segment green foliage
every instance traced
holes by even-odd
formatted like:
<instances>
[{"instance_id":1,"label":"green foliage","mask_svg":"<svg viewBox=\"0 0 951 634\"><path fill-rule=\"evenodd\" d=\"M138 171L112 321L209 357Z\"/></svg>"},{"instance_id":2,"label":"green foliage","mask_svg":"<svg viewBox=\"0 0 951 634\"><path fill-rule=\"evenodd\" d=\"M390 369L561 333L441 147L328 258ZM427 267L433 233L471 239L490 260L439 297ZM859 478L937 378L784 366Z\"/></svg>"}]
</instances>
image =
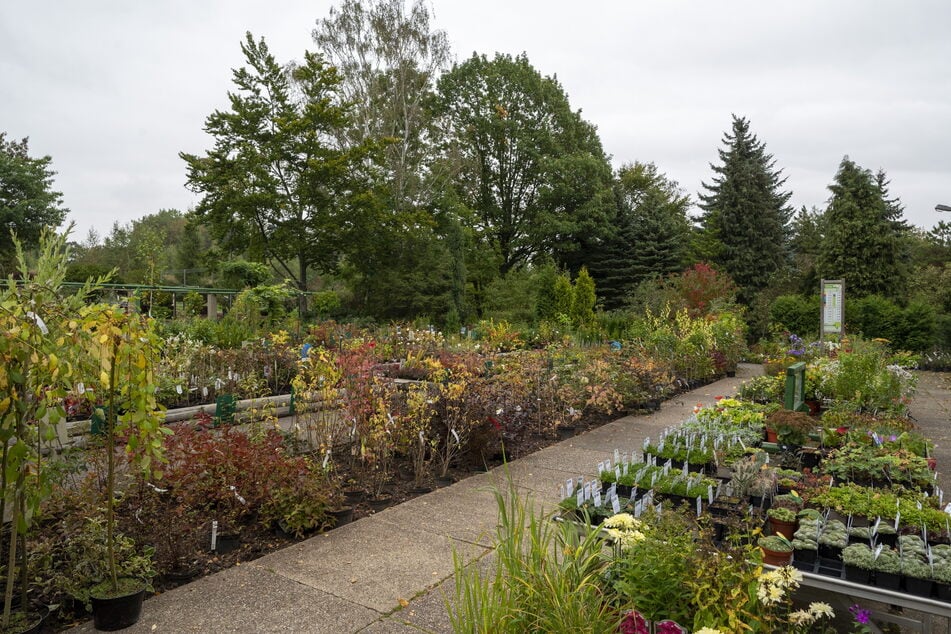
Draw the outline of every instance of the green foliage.
<instances>
[{"instance_id":1,"label":"green foliage","mask_svg":"<svg viewBox=\"0 0 951 634\"><path fill-rule=\"evenodd\" d=\"M820 301L817 293L808 296L796 295L782 295L773 300L769 309L769 322L772 329L794 333L804 337L812 333L818 334L819 328Z\"/></svg>"},{"instance_id":2,"label":"green foliage","mask_svg":"<svg viewBox=\"0 0 951 634\"><path fill-rule=\"evenodd\" d=\"M90 610L94 586L101 583L109 583L111 572L108 565L111 554L118 563L115 572L120 579L132 579L151 592L151 579L156 575L153 559L154 549L148 546L139 548L131 538L121 534L115 534L110 545L109 535L105 521L101 518L90 518L80 529L61 542L53 551L54 579L55 589L73 598Z\"/></svg>"},{"instance_id":3,"label":"green foliage","mask_svg":"<svg viewBox=\"0 0 951 634\"><path fill-rule=\"evenodd\" d=\"M591 323L594 319L594 308L596 300L595 284L586 267L582 267L578 274L574 284L571 311L572 318L575 324L580 325Z\"/></svg>"},{"instance_id":4,"label":"green foliage","mask_svg":"<svg viewBox=\"0 0 951 634\"><path fill-rule=\"evenodd\" d=\"M652 276L663 276L675 273L682 269L689 244L690 224L687 217L690 199L677 184L658 171L654 163L637 163L620 167L615 182L616 209L611 235L585 246L585 258L597 283L599 296L606 309L620 308L640 282Z\"/></svg>"},{"instance_id":5,"label":"green foliage","mask_svg":"<svg viewBox=\"0 0 951 634\"><path fill-rule=\"evenodd\" d=\"M720 165L713 166L714 174L712 185L702 184L708 193L700 195L704 212L702 219L703 232L711 246L709 254L713 263L721 267L737 283L740 302L749 305L756 294L767 286L772 276L788 266L787 228L792 212L787 203L792 193L780 191L785 182L772 156L765 151L765 145L750 132L748 120L733 115L732 133L724 133L723 148L719 150Z\"/></svg>"},{"instance_id":6,"label":"green foliage","mask_svg":"<svg viewBox=\"0 0 951 634\"><path fill-rule=\"evenodd\" d=\"M20 141L6 140L6 133L0 131L0 226L4 227L0 235L0 258L14 263L16 250L10 231L14 232L22 242L31 248L38 244L42 231L48 227L58 227L63 221L69 209L62 207L62 193L52 190L54 173L50 167L52 160L50 156L35 159L29 155L28 138Z\"/></svg>"},{"instance_id":7,"label":"green foliage","mask_svg":"<svg viewBox=\"0 0 951 634\"><path fill-rule=\"evenodd\" d=\"M267 259L273 259L282 272L293 279L299 289L308 290L308 269L312 266L322 271L334 271L346 249L359 244L365 228L374 225L371 216L380 208L371 191L374 144L366 143L342 149L329 136L348 124L348 111L339 94L341 79L339 72L314 53L305 52L303 61L288 71L277 63L263 39L257 42L249 32L241 46L246 65L233 72L235 91L229 94L231 110L214 112L207 118L205 128L214 140L214 147L203 156L180 153L187 166L189 188L203 196L195 211L197 220L207 225L223 249L237 253L251 248ZM340 222L341 213L346 215L348 222Z\"/></svg>"},{"instance_id":8,"label":"green foliage","mask_svg":"<svg viewBox=\"0 0 951 634\"><path fill-rule=\"evenodd\" d=\"M923 351L928 349L935 343L938 323L935 311L931 304L920 301L913 301L904 309L886 298L876 295L870 295L849 302L846 307L847 328L868 338L879 338L888 340L897 349L916 351Z\"/></svg>"},{"instance_id":9,"label":"green foliage","mask_svg":"<svg viewBox=\"0 0 951 634\"><path fill-rule=\"evenodd\" d=\"M244 290L236 298L229 314L255 328L265 327L270 328L280 323L286 317L288 310L288 305L295 296L295 292L284 284L264 285Z\"/></svg>"},{"instance_id":10,"label":"green foliage","mask_svg":"<svg viewBox=\"0 0 951 634\"><path fill-rule=\"evenodd\" d=\"M872 173L845 157L840 164L833 183L829 186L832 196L825 214L825 235L819 256L818 267L821 276L828 279L844 279L847 293L853 298L874 294L895 298L903 292L907 274L903 244L905 229L899 221L901 211L898 207L898 219L894 202L886 199L887 192Z\"/></svg>"},{"instance_id":11,"label":"green foliage","mask_svg":"<svg viewBox=\"0 0 951 634\"><path fill-rule=\"evenodd\" d=\"M494 564L486 569L479 561L467 566L460 554L454 552L455 600L446 604L453 630L460 633L507 633L568 631L607 634L617 632L618 618L608 601L600 579L606 563L602 559L602 539L597 531L588 531L581 538L573 526L566 524L559 525L538 516L533 504L522 497L511 482L507 491L494 491L499 511Z\"/></svg>"},{"instance_id":12,"label":"green foliage","mask_svg":"<svg viewBox=\"0 0 951 634\"><path fill-rule=\"evenodd\" d=\"M223 263L220 268L221 282L225 288L238 289L252 288L263 284L271 278L271 268L262 262L251 262L241 259L236 259Z\"/></svg>"},{"instance_id":13,"label":"green foliage","mask_svg":"<svg viewBox=\"0 0 951 634\"><path fill-rule=\"evenodd\" d=\"M611 170L594 128L571 109L566 94L555 79L541 76L524 55L514 57L499 54L492 60L476 54L439 77L435 112L444 117L453 132L452 150L458 156L460 169L454 181L454 190L461 204L473 213L466 221L476 232L478 238L500 256L499 272L504 273L550 252L559 261L578 248L580 236L601 230L611 211Z\"/></svg>"}]
</instances>

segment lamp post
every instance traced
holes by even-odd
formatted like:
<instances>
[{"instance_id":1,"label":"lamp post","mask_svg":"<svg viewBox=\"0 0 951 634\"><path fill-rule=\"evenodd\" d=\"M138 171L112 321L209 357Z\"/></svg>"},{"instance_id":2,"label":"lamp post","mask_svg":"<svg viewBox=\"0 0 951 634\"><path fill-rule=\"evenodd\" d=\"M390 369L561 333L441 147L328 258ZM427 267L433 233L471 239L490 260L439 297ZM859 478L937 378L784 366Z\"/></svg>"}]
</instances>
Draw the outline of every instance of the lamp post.
<instances>
[{"instance_id":1,"label":"lamp post","mask_svg":"<svg viewBox=\"0 0 951 634\"><path fill-rule=\"evenodd\" d=\"M935 206L935 210L941 212L951 212L951 206L946 205L942 204L938 204Z\"/></svg>"}]
</instances>

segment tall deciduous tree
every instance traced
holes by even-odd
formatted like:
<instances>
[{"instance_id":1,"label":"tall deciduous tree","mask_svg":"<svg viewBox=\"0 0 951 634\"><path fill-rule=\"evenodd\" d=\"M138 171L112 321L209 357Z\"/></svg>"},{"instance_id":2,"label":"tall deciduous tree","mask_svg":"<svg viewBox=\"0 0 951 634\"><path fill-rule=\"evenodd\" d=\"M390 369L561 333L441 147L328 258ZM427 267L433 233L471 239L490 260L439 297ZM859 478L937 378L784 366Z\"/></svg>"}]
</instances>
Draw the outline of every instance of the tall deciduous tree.
<instances>
[{"instance_id":1,"label":"tall deciduous tree","mask_svg":"<svg viewBox=\"0 0 951 634\"><path fill-rule=\"evenodd\" d=\"M214 138L214 147L203 156L181 153L188 166L188 187L204 195L194 213L209 226L214 237L226 248L239 253L253 245L300 289L307 290L309 268L330 272L336 268L347 247L366 229L378 207L370 186L375 169L371 154L376 145L370 142L342 149L336 145L336 133L349 124L348 113L339 96L340 74L319 56L305 51L304 62L289 69L279 65L264 43L248 33L241 47L248 65L233 72L236 91L229 94L230 111L215 111L206 120L205 130Z\"/></svg>"},{"instance_id":2,"label":"tall deciduous tree","mask_svg":"<svg viewBox=\"0 0 951 634\"><path fill-rule=\"evenodd\" d=\"M460 173L454 184L461 201L473 212L473 226L482 240L499 255L501 274L533 260L541 253L550 253L562 264L578 246L581 235L602 230L611 210L611 171L594 127L571 109L566 93L555 79L542 76L524 56L497 55L492 60L477 54L442 76L438 83L437 111L446 118L453 137L451 154L460 160Z\"/></svg>"},{"instance_id":3,"label":"tall deciduous tree","mask_svg":"<svg viewBox=\"0 0 951 634\"><path fill-rule=\"evenodd\" d=\"M739 299L748 305L759 291L765 288L774 274L788 265L787 230L792 211L787 203L792 193L781 191L786 180L775 166L774 157L766 152L765 145L752 134L747 119L733 116L732 132L724 134L723 147L719 151L720 165L710 165L714 172L712 184L703 183L706 194L700 193L701 207L704 211L701 221L706 244L712 247L711 252L704 254L730 275L740 289Z\"/></svg>"},{"instance_id":4,"label":"tall deciduous tree","mask_svg":"<svg viewBox=\"0 0 951 634\"><path fill-rule=\"evenodd\" d=\"M42 229L61 225L68 211L62 204L62 193L53 190L53 178L56 173L50 168L52 160L50 156L34 158L29 155L28 139L6 141L6 133L0 131L0 258L11 264L16 253L10 231L15 232L19 241L28 248L37 246Z\"/></svg>"},{"instance_id":5,"label":"tall deciduous tree","mask_svg":"<svg viewBox=\"0 0 951 634\"><path fill-rule=\"evenodd\" d=\"M654 275L664 276L684 269L691 229L687 214L691 202L677 183L658 171L654 164L637 162L622 167L618 172L615 183L616 214L612 222L613 234L608 238L593 241L586 250L591 273L597 282L598 292L605 309L613 309L623 306L626 299L642 281Z\"/></svg>"},{"instance_id":6,"label":"tall deciduous tree","mask_svg":"<svg viewBox=\"0 0 951 634\"><path fill-rule=\"evenodd\" d=\"M339 7L331 8L329 18L319 20L312 34L315 43L342 75L340 91L346 102L352 104L348 125L339 127L335 132L342 147L357 147L369 141L387 138L391 142L385 147L383 162L389 205L398 212L427 206L437 193L440 182L435 176L433 147L436 133L431 112L425 105L432 94L436 77L450 65L450 49L445 32L431 29L430 12L423 0L416 0L407 11L405 0L345 0Z\"/></svg>"},{"instance_id":7,"label":"tall deciduous tree","mask_svg":"<svg viewBox=\"0 0 951 634\"><path fill-rule=\"evenodd\" d=\"M832 195L825 213L825 234L817 267L823 278L845 278L847 292L854 297L875 294L890 297L897 297L904 293L903 284L907 274L902 260L904 235L900 204L888 198L887 190L872 172L859 166L845 156L837 171L834 182L829 186Z\"/></svg>"}]
</instances>

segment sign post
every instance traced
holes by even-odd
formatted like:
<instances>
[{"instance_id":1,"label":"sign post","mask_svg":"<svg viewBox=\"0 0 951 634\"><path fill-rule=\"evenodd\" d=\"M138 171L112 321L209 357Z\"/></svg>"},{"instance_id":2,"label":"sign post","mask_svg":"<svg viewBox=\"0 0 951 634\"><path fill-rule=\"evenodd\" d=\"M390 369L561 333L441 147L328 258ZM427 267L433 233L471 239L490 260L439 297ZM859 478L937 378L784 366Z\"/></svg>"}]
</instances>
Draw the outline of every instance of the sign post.
<instances>
[{"instance_id":1,"label":"sign post","mask_svg":"<svg viewBox=\"0 0 951 634\"><path fill-rule=\"evenodd\" d=\"M844 280L828 280L822 279L821 284L820 342L824 341L827 335L837 335L840 341L844 332Z\"/></svg>"}]
</instances>

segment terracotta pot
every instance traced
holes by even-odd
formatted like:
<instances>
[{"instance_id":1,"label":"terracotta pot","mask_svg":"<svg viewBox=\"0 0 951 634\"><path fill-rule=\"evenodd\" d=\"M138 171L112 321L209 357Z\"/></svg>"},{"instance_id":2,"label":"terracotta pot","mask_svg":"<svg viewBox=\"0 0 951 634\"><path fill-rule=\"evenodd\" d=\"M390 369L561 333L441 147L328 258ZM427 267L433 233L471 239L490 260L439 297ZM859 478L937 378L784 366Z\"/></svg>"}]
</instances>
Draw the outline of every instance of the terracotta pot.
<instances>
[{"instance_id":1,"label":"terracotta pot","mask_svg":"<svg viewBox=\"0 0 951 634\"><path fill-rule=\"evenodd\" d=\"M792 560L793 551L777 551L768 549L764 547L760 546L763 553L763 563L778 566L788 565Z\"/></svg>"},{"instance_id":2,"label":"terracotta pot","mask_svg":"<svg viewBox=\"0 0 951 634\"><path fill-rule=\"evenodd\" d=\"M769 522L772 533L780 533L788 539L792 539L793 535L798 527L798 522L787 522L770 517Z\"/></svg>"}]
</instances>

